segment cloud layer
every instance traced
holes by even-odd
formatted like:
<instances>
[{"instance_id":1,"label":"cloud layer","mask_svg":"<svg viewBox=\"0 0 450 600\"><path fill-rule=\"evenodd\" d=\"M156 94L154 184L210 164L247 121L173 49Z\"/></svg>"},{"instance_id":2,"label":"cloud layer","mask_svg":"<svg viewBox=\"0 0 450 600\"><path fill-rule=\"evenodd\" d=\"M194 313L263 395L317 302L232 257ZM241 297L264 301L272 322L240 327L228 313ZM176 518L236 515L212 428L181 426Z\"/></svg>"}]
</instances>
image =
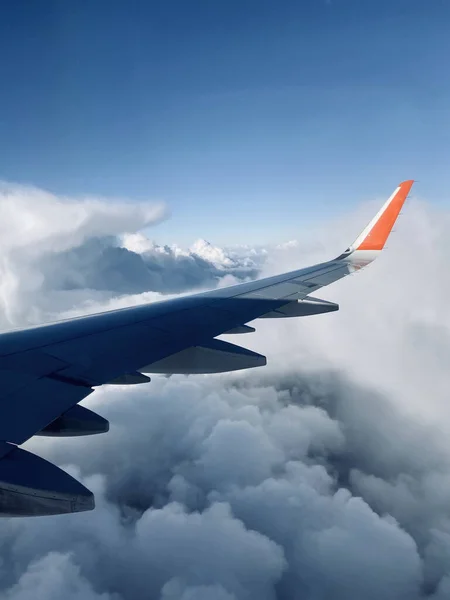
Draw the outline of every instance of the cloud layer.
<instances>
[{"instance_id":1,"label":"cloud layer","mask_svg":"<svg viewBox=\"0 0 450 600\"><path fill-rule=\"evenodd\" d=\"M157 298L161 294L174 294L201 287L210 287L256 277L265 258L265 252L254 250L251 258L246 251L224 251L201 239L187 250L172 246L159 246L151 242L141 231L167 217L167 210L163 204L94 198L62 198L35 188L2 184L0 190L0 326L4 328L53 320L61 316L100 309L118 296L135 295L149 292L151 296L142 296L141 301Z\"/></svg>"},{"instance_id":2,"label":"cloud layer","mask_svg":"<svg viewBox=\"0 0 450 600\"><path fill-rule=\"evenodd\" d=\"M110 433L84 440L32 439L26 447L66 468L96 493L97 507L95 512L71 516L0 521L0 593L6 599L46 598L137 600L156 597L165 600L225 600L254 598L288 600L449 598L450 588L450 469L447 366L450 355L446 234L450 213L435 214L426 203L410 202L387 252L370 268L323 291L323 296L341 303L340 313L283 322L257 322L257 332L240 342L268 355L268 368L233 375L156 378L149 385L132 388L101 388L85 403L111 421ZM121 231L118 222L102 223L102 228L76 226L71 233L55 222L42 224L43 235L32 234L24 252L16 254L13 237L4 254L12 256L16 287L3 287L3 322L27 322L33 309L35 318L98 307L127 305L186 290L191 286L223 285L224 281L287 269L320 260L347 246L364 222L362 213L319 231L308 253L305 243L262 249L220 249L201 241L189 250L156 246L141 233L137 217ZM0 213L21 231L17 214L0 206ZM23 284L22 274L36 272L36 283ZM136 205L126 204L130 212L142 210ZM46 307L35 302L35 298L45 298Z\"/></svg>"}]
</instances>

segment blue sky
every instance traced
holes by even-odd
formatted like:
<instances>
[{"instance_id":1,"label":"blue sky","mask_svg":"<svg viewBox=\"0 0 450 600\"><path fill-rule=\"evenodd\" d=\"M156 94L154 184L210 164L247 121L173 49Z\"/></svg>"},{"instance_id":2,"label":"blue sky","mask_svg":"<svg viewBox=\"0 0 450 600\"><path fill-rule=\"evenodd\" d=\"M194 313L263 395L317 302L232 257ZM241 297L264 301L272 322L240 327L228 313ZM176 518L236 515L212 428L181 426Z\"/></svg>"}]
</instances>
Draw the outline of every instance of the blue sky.
<instances>
[{"instance_id":1,"label":"blue sky","mask_svg":"<svg viewBox=\"0 0 450 600\"><path fill-rule=\"evenodd\" d=\"M87 1L16 0L0 6L0 179L33 184L63 195L95 194L167 201L174 216L154 232L158 242L188 242L200 236L217 243L281 240L298 236L299 230L329 213L336 216L366 198L389 194L398 181L409 177L420 180L415 192L439 204L448 202L450 147L450 78L447 71L450 52L450 4L445 0L243 0Z\"/></svg>"}]
</instances>

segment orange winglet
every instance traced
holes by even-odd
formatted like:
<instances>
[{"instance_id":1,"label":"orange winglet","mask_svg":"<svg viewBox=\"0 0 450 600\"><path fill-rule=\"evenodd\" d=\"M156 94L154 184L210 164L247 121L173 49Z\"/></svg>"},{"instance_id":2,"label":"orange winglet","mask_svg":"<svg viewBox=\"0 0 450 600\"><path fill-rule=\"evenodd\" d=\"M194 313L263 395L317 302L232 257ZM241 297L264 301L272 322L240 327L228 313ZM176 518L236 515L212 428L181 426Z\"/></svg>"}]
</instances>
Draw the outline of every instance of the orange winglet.
<instances>
[{"instance_id":1,"label":"orange winglet","mask_svg":"<svg viewBox=\"0 0 450 600\"><path fill-rule=\"evenodd\" d=\"M382 250L395 222L404 203L409 193L414 182L413 180L408 180L401 183L387 203L386 206L366 236L355 250Z\"/></svg>"}]
</instances>

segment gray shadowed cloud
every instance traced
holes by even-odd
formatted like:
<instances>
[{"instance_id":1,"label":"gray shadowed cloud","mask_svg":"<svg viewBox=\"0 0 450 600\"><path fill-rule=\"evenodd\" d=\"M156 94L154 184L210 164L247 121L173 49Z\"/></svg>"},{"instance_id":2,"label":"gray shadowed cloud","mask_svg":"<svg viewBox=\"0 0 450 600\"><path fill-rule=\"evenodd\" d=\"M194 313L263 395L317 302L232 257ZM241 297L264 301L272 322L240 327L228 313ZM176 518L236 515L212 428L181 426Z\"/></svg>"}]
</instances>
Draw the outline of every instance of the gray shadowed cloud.
<instances>
[{"instance_id":1,"label":"gray shadowed cloud","mask_svg":"<svg viewBox=\"0 0 450 600\"><path fill-rule=\"evenodd\" d=\"M58 524L39 520L18 523L15 539L15 560L26 565L29 557L53 551L75 553L75 560L94 587L129 598L143 597L140 585L156 594L170 581L183 581L182 589L219 584L234 597L294 598L300 589L304 598L347 598L351 593L364 598L417 598L423 582L420 549L412 533L393 518L373 509L368 501L353 489L349 474L358 469L369 475L383 473L383 463L369 447L362 457L359 436L371 434L375 447L385 443L384 421L373 423L365 415L372 401L384 399L333 374L307 372L276 381L250 378L244 383L225 377L220 382L188 378L154 379L152 390L113 390L100 394L96 408L115 424L108 436L99 437L80 447L73 441L59 445L43 440L32 441L31 448L60 464L70 464L76 455L77 471L91 488L97 489L98 513L67 518L62 532ZM389 449L394 465L387 480L414 469L414 457L404 466L403 448L396 441ZM111 569L122 576L108 575L106 583L100 580ZM110 548L100 556L94 552L97 546ZM102 473L103 481L95 483L96 473Z\"/></svg>"},{"instance_id":2,"label":"gray shadowed cloud","mask_svg":"<svg viewBox=\"0 0 450 600\"><path fill-rule=\"evenodd\" d=\"M450 470L447 363L450 358L450 321L446 301L450 278L446 276L448 213L436 214L425 204L411 203L387 252L371 268L324 291L323 296L341 302L341 312L287 323L257 321L257 333L240 342L268 355L269 367L236 375L154 378L149 385L133 388L101 388L85 403L111 421L109 434L82 440L32 439L26 447L66 468L96 493L96 511L72 516L0 521L0 594L9 600L32 598L74 598L191 600L260 598L269 600L412 599L446 600L450 592ZM201 242L189 251L157 247L141 234L106 229L68 247L56 249L55 268L45 271L46 251L33 263L40 271L40 288L54 314L64 314L71 302L74 311L83 312L91 295L99 309L150 300L148 293L122 284L133 269L117 248L141 259L132 278L148 277L142 266L152 255L163 254L162 265L196 253L204 260L196 265L205 271L199 286L210 280L212 266L237 278L236 269L258 268L267 273L323 259L325 245L339 252L361 227L361 214L337 227L334 223L317 233L317 242L307 257L303 246L289 243L280 248L222 250ZM33 295L23 294L19 284L11 296L3 289L4 306L10 306L20 289L21 310L13 314L22 320L35 305ZM118 271L98 295L86 285L87 275L96 282L108 264ZM78 286L71 288L63 278L65 263ZM31 259L22 258L20 273L30 272ZM426 285L418 285L418 273L430 273ZM108 248L105 267L98 257Z\"/></svg>"},{"instance_id":3,"label":"gray shadowed cloud","mask_svg":"<svg viewBox=\"0 0 450 600\"><path fill-rule=\"evenodd\" d=\"M163 204L89 198L63 198L35 188L2 183L0 191L0 326L4 328L53 320L73 310L88 311L123 296L147 293L151 295L133 299L136 303L155 299L161 294L174 294L202 287L210 287L256 277L265 259L265 251L253 249L250 256L246 249L225 251L200 239L191 249L183 250L175 246L157 246L139 231L155 224L168 215Z\"/></svg>"},{"instance_id":4,"label":"gray shadowed cloud","mask_svg":"<svg viewBox=\"0 0 450 600\"><path fill-rule=\"evenodd\" d=\"M70 290L89 289L108 292L115 294L137 294L149 291L165 294L174 294L201 287L215 287L221 279L228 275L232 275L238 280L257 277L259 270L259 264L246 258L245 264L241 264L239 257L232 259L223 251L222 262L212 262L206 251L214 246L204 241L201 246L186 251L168 246L160 246L153 244L140 254L119 245L116 239L92 238L82 245L61 253L52 253L40 259L39 267L44 277L43 287L52 290Z\"/></svg>"}]
</instances>

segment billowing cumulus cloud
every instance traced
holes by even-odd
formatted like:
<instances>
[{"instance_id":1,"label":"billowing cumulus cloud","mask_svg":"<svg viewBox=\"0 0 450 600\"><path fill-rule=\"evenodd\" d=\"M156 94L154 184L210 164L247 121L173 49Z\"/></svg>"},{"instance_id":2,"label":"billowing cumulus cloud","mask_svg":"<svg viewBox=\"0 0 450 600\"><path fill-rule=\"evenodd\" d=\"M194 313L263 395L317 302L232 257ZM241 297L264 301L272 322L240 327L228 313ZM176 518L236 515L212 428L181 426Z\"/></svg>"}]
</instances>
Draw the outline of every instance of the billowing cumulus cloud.
<instances>
[{"instance_id":1,"label":"billowing cumulus cloud","mask_svg":"<svg viewBox=\"0 0 450 600\"><path fill-rule=\"evenodd\" d=\"M80 440L32 439L26 447L66 469L96 493L97 508L93 512L68 516L0 521L0 594L8 600L61 597L112 600L192 600L261 598L271 600L385 599L443 600L450 595L450 463L447 365L450 358L450 314L447 309L446 240L448 213L435 214L426 203L410 202L386 253L364 272L321 291L323 297L340 302L341 312L286 322L257 321L257 333L233 339L268 355L268 367L234 375L153 377L151 384L132 388L101 388L85 403L111 421L110 433ZM375 205L337 226L330 223L315 238L264 249L238 248L222 249L201 241L188 250L157 246L130 224L122 232L116 222L75 235L71 244L46 251L59 236L57 223L41 225L50 232L30 244L18 263L16 296L4 289L5 307L20 301L22 310L13 312L17 321L26 322L33 307L35 317L134 304L189 289L286 269L328 258L347 246ZM19 277L33 269L40 277L28 296ZM46 297L46 311L35 300Z\"/></svg>"},{"instance_id":2,"label":"billowing cumulus cloud","mask_svg":"<svg viewBox=\"0 0 450 600\"><path fill-rule=\"evenodd\" d=\"M65 198L34 188L3 183L0 187L0 327L16 326L53 320L62 315L85 312L106 306L113 300L120 304L122 296L150 293L153 300L160 294L174 294L201 287L212 287L256 277L265 258L264 250L254 250L251 258L246 251L224 251L201 239L187 250L172 246L159 246L151 242L141 231L157 223L168 215L164 204L151 202L136 202L98 198ZM149 300L149 296L143 295L141 299L135 298L136 302Z\"/></svg>"},{"instance_id":3,"label":"billowing cumulus cloud","mask_svg":"<svg viewBox=\"0 0 450 600\"><path fill-rule=\"evenodd\" d=\"M89 581L80 574L80 569L72 561L70 555L65 554L50 553L41 559L31 563L27 569L3 596L4 600L28 600L32 598L39 600L57 600L63 596L69 600L113 600L119 596L105 593L96 593Z\"/></svg>"},{"instance_id":4,"label":"billowing cumulus cloud","mask_svg":"<svg viewBox=\"0 0 450 600\"><path fill-rule=\"evenodd\" d=\"M46 296L46 262L61 254L67 253L93 240L119 235L124 231L136 231L159 221L167 215L164 205L155 203L132 203L124 201L109 201L99 198L63 198L35 188L6 184L1 184L0 189L0 291L1 325L5 327L40 319L45 312L44 307L48 304ZM55 301L57 311L60 307L59 302ZM66 284L62 281L61 288Z\"/></svg>"}]
</instances>

